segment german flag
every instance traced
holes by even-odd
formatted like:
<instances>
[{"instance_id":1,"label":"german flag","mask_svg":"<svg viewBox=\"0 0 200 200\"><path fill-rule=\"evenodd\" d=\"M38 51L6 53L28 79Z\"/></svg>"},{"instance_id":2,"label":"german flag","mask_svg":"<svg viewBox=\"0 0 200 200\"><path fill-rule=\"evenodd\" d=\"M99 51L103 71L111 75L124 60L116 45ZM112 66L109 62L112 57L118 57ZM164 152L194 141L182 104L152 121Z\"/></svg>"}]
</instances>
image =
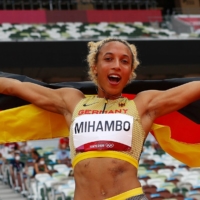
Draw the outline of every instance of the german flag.
<instances>
[{"instance_id":1,"label":"german flag","mask_svg":"<svg viewBox=\"0 0 200 200\"><path fill-rule=\"evenodd\" d=\"M61 115L49 112L39 108L19 98L5 95L0 95L0 139L0 143L14 142L55 138L68 136L68 129L64 117ZM200 165L200 100L198 100L177 111L161 117L156 120L152 127L151 133L153 134L160 145L165 151L177 159L191 167L199 167ZM155 80L133 80L123 91L123 96L133 99L136 94L142 91L153 89L158 90L166 90L183 84L192 81L200 80L200 78L175 78L177 79ZM0 77L7 77L19 80L23 82L31 82L54 89L65 87L72 87L81 90L86 95L96 94L96 87L91 81L81 82L68 82L49 84L32 79L26 76L0 72Z\"/></svg>"}]
</instances>

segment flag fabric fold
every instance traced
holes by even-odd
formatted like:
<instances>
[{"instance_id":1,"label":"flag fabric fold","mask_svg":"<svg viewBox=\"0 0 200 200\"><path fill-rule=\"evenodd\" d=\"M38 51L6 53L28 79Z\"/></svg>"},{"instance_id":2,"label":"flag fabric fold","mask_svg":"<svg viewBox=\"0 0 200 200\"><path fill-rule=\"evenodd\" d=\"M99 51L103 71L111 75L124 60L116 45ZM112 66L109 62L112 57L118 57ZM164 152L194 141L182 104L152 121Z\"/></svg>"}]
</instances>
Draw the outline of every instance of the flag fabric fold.
<instances>
[{"instance_id":1,"label":"flag fabric fold","mask_svg":"<svg viewBox=\"0 0 200 200\"><path fill-rule=\"evenodd\" d=\"M63 137L68 136L68 128L65 121L64 116L46 111L35 106L19 98L1 94L0 97L0 143L34 140ZM200 154L200 101L198 100L177 111L164 116L157 119L152 127L152 133L162 148L168 153L177 159L191 167L200 167L200 162L198 158ZM177 79L155 80L133 80L123 91L123 95L130 99L133 99L135 95L142 91L149 90L166 90L183 84L192 81L200 81L200 78L175 78ZM65 87L72 87L81 90L86 95L96 94L96 87L91 81L81 82L68 82L49 84L26 77L28 76L0 72L0 77L6 77L16 79L25 82L30 82L54 89Z\"/></svg>"},{"instance_id":2,"label":"flag fabric fold","mask_svg":"<svg viewBox=\"0 0 200 200\"><path fill-rule=\"evenodd\" d=\"M54 113L41 109L36 106L31 104L9 109L0 112L0 143L28 141L31 140L37 140L51 138L65 137L68 136L68 128L64 116L59 114Z\"/></svg>"}]
</instances>

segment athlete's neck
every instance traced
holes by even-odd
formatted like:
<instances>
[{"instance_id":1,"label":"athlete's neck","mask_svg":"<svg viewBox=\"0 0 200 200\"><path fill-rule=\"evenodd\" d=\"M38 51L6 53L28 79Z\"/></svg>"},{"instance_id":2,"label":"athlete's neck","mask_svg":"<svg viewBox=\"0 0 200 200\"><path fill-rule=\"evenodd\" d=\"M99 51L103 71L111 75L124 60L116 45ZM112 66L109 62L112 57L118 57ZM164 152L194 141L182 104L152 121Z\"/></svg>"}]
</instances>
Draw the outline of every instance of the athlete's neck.
<instances>
[{"instance_id":1,"label":"athlete's neck","mask_svg":"<svg viewBox=\"0 0 200 200\"><path fill-rule=\"evenodd\" d=\"M108 100L108 99L113 100L120 98L122 98L122 94L121 93L117 94L111 94L105 91L103 88L99 87L97 88L99 88L97 96L100 98L104 98Z\"/></svg>"}]
</instances>

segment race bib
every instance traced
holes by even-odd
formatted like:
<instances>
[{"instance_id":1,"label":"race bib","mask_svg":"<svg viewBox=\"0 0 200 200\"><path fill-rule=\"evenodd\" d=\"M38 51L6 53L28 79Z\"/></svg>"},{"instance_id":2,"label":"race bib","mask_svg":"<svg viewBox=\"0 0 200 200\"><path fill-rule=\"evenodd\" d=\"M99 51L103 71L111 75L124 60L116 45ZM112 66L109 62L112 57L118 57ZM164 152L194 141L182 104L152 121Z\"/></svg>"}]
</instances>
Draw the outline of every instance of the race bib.
<instances>
[{"instance_id":1,"label":"race bib","mask_svg":"<svg viewBox=\"0 0 200 200\"><path fill-rule=\"evenodd\" d=\"M77 117L74 121L73 126L73 136L74 144L76 151L83 152L87 151L100 150L108 150L127 151L131 149L132 137L132 132L134 120L133 117L125 114L86 114Z\"/></svg>"}]
</instances>

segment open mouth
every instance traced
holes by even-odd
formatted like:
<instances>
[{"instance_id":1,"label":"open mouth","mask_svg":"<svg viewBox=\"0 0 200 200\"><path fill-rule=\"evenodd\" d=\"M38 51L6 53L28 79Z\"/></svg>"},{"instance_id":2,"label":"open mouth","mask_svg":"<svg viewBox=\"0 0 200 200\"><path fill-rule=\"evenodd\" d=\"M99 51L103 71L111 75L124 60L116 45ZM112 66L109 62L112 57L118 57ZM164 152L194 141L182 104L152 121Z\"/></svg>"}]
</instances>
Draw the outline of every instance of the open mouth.
<instances>
[{"instance_id":1,"label":"open mouth","mask_svg":"<svg viewBox=\"0 0 200 200\"><path fill-rule=\"evenodd\" d=\"M122 78L118 75L109 75L108 78L110 82L115 83L119 83L119 82L121 79Z\"/></svg>"}]
</instances>

